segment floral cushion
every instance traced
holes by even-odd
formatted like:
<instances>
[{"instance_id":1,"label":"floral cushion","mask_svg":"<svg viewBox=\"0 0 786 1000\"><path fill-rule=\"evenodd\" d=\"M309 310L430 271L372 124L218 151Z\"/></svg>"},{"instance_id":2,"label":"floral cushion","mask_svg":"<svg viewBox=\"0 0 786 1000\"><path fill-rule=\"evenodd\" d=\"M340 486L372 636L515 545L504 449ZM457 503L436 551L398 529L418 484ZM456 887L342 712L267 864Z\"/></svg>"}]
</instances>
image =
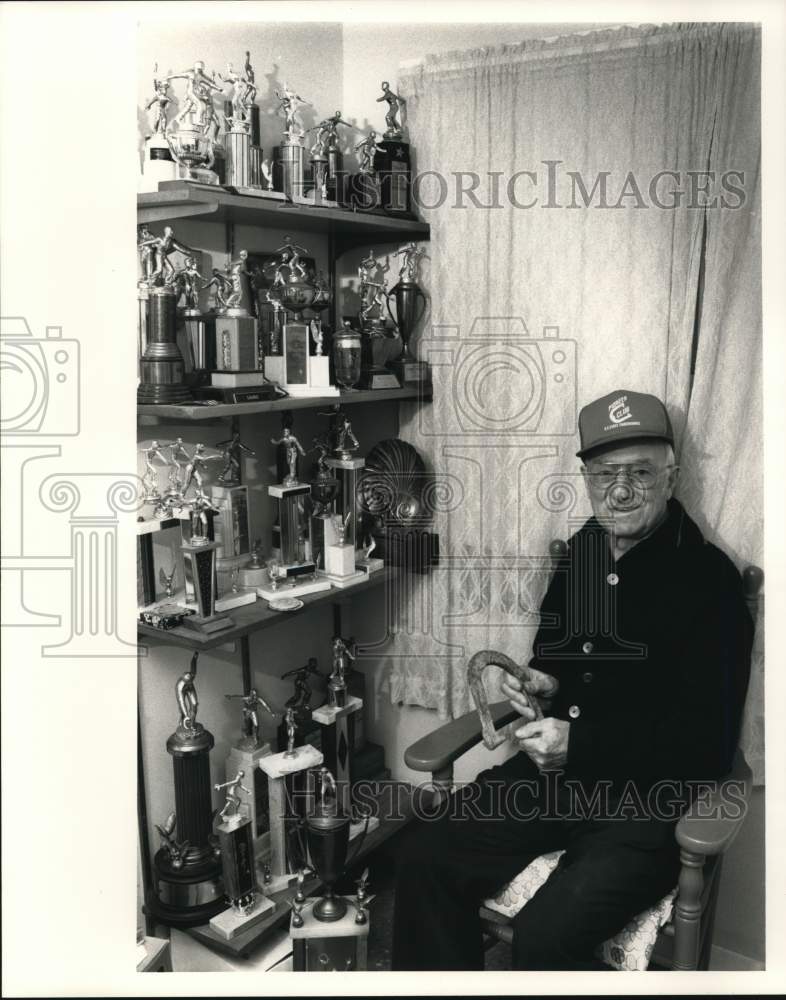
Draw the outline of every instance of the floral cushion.
<instances>
[{"instance_id":1,"label":"floral cushion","mask_svg":"<svg viewBox=\"0 0 786 1000\"><path fill-rule=\"evenodd\" d=\"M670 920L676 888L654 906L635 917L622 930L598 947L596 954L605 964L622 971L646 971L659 930ZM485 901L484 905L489 909L510 917L514 916L532 897L545 882L557 865L562 850L541 855L498 892L496 896Z\"/></svg>"}]
</instances>

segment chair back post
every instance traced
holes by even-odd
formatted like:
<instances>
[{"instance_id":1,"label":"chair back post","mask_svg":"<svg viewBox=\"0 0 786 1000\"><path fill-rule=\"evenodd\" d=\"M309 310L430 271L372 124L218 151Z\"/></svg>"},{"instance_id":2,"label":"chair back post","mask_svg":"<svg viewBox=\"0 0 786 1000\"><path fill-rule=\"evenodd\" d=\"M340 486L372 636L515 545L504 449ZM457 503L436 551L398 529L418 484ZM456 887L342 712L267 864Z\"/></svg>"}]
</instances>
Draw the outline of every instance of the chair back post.
<instances>
[{"instance_id":1,"label":"chair back post","mask_svg":"<svg viewBox=\"0 0 786 1000\"><path fill-rule=\"evenodd\" d=\"M760 598L760 592L763 584L764 576L763 570L759 567L755 565L747 565L743 571L742 575L744 596L751 614L755 623L757 616Z\"/></svg>"}]
</instances>

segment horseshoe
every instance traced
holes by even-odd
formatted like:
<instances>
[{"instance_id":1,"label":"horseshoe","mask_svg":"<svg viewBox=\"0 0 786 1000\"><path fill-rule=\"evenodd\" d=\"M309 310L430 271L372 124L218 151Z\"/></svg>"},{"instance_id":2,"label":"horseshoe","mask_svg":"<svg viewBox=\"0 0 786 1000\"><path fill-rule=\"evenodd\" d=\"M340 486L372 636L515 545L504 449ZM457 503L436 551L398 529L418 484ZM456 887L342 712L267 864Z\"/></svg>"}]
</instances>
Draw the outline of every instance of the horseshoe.
<instances>
[{"instance_id":1,"label":"horseshoe","mask_svg":"<svg viewBox=\"0 0 786 1000\"><path fill-rule=\"evenodd\" d=\"M483 672L490 665L496 665L522 682L530 679L531 674L528 668L515 662L505 654L491 650L482 650L473 655L467 666L467 675L468 685L474 699L481 725L484 745L491 750L502 744L506 739L505 733L495 728L489 709L487 693L483 681ZM522 690L522 694L529 706L534 711L536 719L543 719L543 714L539 703Z\"/></svg>"}]
</instances>

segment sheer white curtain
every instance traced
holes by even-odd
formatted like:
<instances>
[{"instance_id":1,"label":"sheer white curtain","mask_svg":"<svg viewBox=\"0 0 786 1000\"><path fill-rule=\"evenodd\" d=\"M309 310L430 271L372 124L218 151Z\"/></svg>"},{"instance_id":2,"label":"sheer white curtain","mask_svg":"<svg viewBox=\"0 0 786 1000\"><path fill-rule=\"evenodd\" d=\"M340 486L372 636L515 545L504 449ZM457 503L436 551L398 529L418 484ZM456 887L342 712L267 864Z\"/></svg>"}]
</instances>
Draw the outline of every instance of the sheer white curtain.
<instances>
[{"instance_id":1,"label":"sheer white curtain","mask_svg":"<svg viewBox=\"0 0 786 1000\"><path fill-rule=\"evenodd\" d=\"M430 58L400 78L420 187L421 212L433 228L422 278L432 304L418 350L434 364L434 403L425 407L402 407L402 433L426 458L438 481L433 496L444 561L431 577L413 580L386 663L391 700L435 708L443 716L460 714L470 706L463 674L468 657L481 648L497 648L522 661L529 655L548 569L548 541L565 536L589 513L578 475L576 415L582 403L618 387L653 392L668 402L680 440L689 420L683 464L697 463L683 496L712 539L742 562L760 561L761 457L758 425L739 427L739 407L759 409L758 220L758 31L746 25L674 25L616 30ZM752 361L741 387L738 367L728 352ZM716 380L722 377L727 398L712 410ZM745 170L745 179L724 176L731 170ZM712 455L698 456L694 440ZM689 406L694 359L695 394Z\"/></svg>"}]
</instances>

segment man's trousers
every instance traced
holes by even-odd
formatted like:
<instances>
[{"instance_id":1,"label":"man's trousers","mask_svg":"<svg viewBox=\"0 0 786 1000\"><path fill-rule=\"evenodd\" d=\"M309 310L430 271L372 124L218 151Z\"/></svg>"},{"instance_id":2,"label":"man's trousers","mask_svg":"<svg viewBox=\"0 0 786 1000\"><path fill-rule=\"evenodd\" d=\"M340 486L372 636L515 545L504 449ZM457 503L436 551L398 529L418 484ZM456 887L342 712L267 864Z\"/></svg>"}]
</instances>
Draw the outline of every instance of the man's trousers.
<instances>
[{"instance_id":1,"label":"man's trousers","mask_svg":"<svg viewBox=\"0 0 786 1000\"><path fill-rule=\"evenodd\" d=\"M679 852L674 837L674 823L648 818L589 818L576 812L576 799L548 784L521 752L502 765L491 769L453 795L448 813L434 820L421 819L398 857L392 963L394 970L477 970L483 968L483 944L478 909L483 900L495 894L540 854L560 849L565 851L555 872L513 919L512 968L538 970L581 970L606 968L594 955L596 947L673 889L679 875Z\"/></svg>"}]
</instances>

